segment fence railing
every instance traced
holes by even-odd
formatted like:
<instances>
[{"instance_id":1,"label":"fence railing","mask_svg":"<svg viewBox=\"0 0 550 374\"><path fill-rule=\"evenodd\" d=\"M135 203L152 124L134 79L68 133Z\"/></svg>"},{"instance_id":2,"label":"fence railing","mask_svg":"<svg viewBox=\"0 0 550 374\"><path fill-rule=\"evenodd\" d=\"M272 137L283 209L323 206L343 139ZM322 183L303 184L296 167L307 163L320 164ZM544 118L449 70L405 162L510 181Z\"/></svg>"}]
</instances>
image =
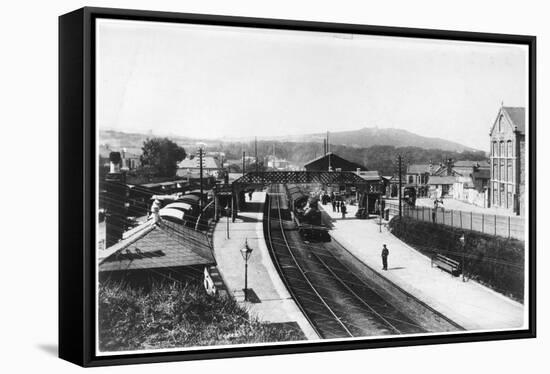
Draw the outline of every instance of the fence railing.
<instances>
[{"instance_id":1,"label":"fence railing","mask_svg":"<svg viewBox=\"0 0 550 374\"><path fill-rule=\"evenodd\" d=\"M448 209L441 207L436 209L422 206L413 207L403 202L402 209L402 214L407 217L412 218L417 220L441 224L466 230L476 231L491 235L524 240L525 234L525 222L523 217L505 216ZM386 200L385 207L390 209L390 215L398 215L399 209L398 201Z\"/></svg>"}]
</instances>

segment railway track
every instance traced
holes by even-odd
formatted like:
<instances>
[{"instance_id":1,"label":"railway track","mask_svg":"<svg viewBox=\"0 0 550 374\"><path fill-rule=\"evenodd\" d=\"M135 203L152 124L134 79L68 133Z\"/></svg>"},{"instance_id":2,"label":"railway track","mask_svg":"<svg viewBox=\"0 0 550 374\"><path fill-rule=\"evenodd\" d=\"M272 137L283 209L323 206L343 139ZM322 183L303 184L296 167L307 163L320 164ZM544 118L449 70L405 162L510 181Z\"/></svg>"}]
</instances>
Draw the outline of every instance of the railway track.
<instances>
[{"instance_id":1,"label":"railway track","mask_svg":"<svg viewBox=\"0 0 550 374\"><path fill-rule=\"evenodd\" d=\"M357 277L333 255L337 242L311 244L303 242L297 231L291 229L292 225L286 199L279 186L273 186L269 196L267 209L266 236L272 258L286 285L304 314L321 338L342 338L375 335L393 335L424 332L426 331L385 300L363 281Z\"/></svg>"}]
</instances>

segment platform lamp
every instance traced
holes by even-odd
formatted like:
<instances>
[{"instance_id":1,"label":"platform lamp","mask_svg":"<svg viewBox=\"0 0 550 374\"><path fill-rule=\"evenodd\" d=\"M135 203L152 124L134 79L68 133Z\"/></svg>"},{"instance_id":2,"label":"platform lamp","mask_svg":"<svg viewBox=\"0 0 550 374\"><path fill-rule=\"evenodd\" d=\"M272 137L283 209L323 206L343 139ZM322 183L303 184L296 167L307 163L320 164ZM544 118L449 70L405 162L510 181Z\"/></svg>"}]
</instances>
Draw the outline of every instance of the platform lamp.
<instances>
[{"instance_id":1,"label":"platform lamp","mask_svg":"<svg viewBox=\"0 0 550 374\"><path fill-rule=\"evenodd\" d=\"M248 301L248 293L247 276L248 264L248 260L250 257L253 250L254 249L250 248L246 238L244 247L240 250L242 256L245 261L245 280L244 297L244 301Z\"/></svg>"},{"instance_id":2,"label":"platform lamp","mask_svg":"<svg viewBox=\"0 0 550 374\"><path fill-rule=\"evenodd\" d=\"M462 248L462 281L465 282L465 236L463 233L459 240L461 242Z\"/></svg>"}]
</instances>

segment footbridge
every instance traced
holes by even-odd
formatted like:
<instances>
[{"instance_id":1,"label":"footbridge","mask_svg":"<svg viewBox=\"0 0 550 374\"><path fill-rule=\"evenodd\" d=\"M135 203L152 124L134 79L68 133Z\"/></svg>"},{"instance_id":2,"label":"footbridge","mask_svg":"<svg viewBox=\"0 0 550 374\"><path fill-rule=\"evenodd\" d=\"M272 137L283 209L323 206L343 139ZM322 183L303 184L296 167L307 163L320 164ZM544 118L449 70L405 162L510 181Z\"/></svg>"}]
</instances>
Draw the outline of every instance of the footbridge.
<instances>
[{"instance_id":1,"label":"footbridge","mask_svg":"<svg viewBox=\"0 0 550 374\"><path fill-rule=\"evenodd\" d=\"M240 207L244 202L244 195L246 191L258 189L263 189L271 185L282 184L315 184L323 186L342 187L353 187L357 193L365 196L374 195L377 199L383 191L383 185L380 178L363 178L354 172L348 171L273 171L259 172L247 172L231 183L227 184L217 184L214 190L217 212L224 207L229 208L229 201L231 205L231 214L234 220Z\"/></svg>"}]
</instances>

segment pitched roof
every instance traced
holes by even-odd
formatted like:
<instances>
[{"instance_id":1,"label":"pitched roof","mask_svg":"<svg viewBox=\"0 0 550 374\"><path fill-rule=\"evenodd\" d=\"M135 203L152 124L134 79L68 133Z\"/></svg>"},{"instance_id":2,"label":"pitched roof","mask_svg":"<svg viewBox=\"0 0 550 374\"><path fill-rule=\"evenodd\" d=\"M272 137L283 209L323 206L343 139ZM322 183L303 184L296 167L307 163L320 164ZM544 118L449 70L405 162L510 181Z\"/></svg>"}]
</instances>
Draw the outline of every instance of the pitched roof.
<instances>
[{"instance_id":1,"label":"pitched roof","mask_svg":"<svg viewBox=\"0 0 550 374\"><path fill-rule=\"evenodd\" d=\"M193 159L187 158L183 160L178 163L178 168L183 169L199 169L199 162L198 157L194 157ZM210 156L204 156L203 159L203 167L209 169L217 169L221 168L221 164L217 158Z\"/></svg>"},{"instance_id":2,"label":"pitched roof","mask_svg":"<svg viewBox=\"0 0 550 374\"><path fill-rule=\"evenodd\" d=\"M514 127L515 125L520 133L525 133L525 107L503 107L502 110L507 115L511 122Z\"/></svg>"},{"instance_id":3,"label":"pitched roof","mask_svg":"<svg viewBox=\"0 0 550 374\"><path fill-rule=\"evenodd\" d=\"M428 182L429 185L439 185L454 184L457 180L458 179L454 176L430 176Z\"/></svg>"},{"instance_id":4,"label":"pitched roof","mask_svg":"<svg viewBox=\"0 0 550 374\"><path fill-rule=\"evenodd\" d=\"M490 179L490 169L488 168L481 168L479 169L473 173L473 177L477 179Z\"/></svg>"},{"instance_id":5,"label":"pitched roof","mask_svg":"<svg viewBox=\"0 0 550 374\"><path fill-rule=\"evenodd\" d=\"M454 167L472 167L477 166L481 163L479 161L463 160L461 161L455 161L454 163Z\"/></svg>"},{"instance_id":6,"label":"pitched roof","mask_svg":"<svg viewBox=\"0 0 550 374\"><path fill-rule=\"evenodd\" d=\"M429 164L412 164L407 166L407 174L417 174L430 173L431 169Z\"/></svg>"},{"instance_id":7,"label":"pitched roof","mask_svg":"<svg viewBox=\"0 0 550 374\"><path fill-rule=\"evenodd\" d=\"M193 230L184 226L165 221L155 224L149 221L148 226L135 235L120 242L108 249L109 255L99 259L99 272L161 268L172 268L196 265L210 265L215 263L210 242L207 236L201 232Z\"/></svg>"},{"instance_id":8,"label":"pitched roof","mask_svg":"<svg viewBox=\"0 0 550 374\"><path fill-rule=\"evenodd\" d=\"M358 169L367 170L364 166L354 162L345 159L329 151L326 155L322 155L304 165L304 168L309 171L328 171L328 165L330 159L330 164L333 170L340 168L344 171L355 171Z\"/></svg>"}]
</instances>

